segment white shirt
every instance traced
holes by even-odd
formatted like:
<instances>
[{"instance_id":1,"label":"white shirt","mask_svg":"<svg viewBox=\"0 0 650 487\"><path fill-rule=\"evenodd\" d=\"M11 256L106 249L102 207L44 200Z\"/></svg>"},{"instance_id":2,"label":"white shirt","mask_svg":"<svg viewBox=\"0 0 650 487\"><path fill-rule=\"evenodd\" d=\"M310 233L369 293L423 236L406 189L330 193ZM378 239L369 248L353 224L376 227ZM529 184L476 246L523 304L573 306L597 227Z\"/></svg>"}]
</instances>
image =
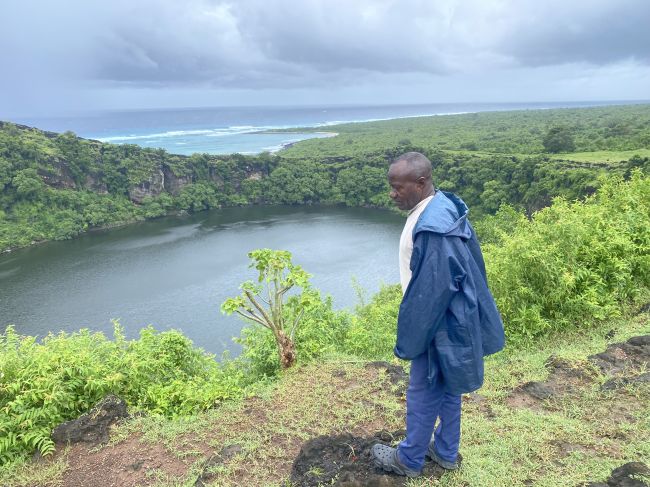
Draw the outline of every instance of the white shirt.
<instances>
[{"instance_id":1,"label":"white shirt","mask_svg":"<svg viewBox=\"0 0 650 487\"><path fill-rule=\"evenodd\" d=\"M434 198L435 194L422 200L412 209L408 213L407 219L402 233L400 238L399 251L399 260L400 278L403 294L405 293L411 278L410 262L413 248L413 230L420 216L430 201Z\"/></svg>"}]
</instances>

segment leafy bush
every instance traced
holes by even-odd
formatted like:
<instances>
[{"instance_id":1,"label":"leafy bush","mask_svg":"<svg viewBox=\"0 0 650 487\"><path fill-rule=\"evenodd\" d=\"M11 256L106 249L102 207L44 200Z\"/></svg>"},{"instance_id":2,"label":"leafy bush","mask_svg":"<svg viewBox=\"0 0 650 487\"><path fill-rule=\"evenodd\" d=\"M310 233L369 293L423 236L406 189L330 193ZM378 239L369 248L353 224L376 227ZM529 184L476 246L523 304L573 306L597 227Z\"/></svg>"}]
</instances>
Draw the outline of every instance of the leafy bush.
<instances>
[{"instance_id":1,"label":"leafy bush","mask_svg":"<svg viewBox=\"0 0 650 487\"><path fill-rule=\"evenodd\" d=\"M516 340L529 339L542 334L581 324L585 325L620 314L622 306L650 284L650 178L644 178L640 172L636 172L628 184L618 179L603 180L601 190L584 202L570 203L562 199L556 199L552 206L536 213L531 221L519 221L511 235L500 240L498 245L487 245L484 250L490 285L504 319L508 338Z\"/></svg>"},{"instance_id":2,"label":"leafy bush","mask_svg":"<svg viewBox=\"0 0 650 487\"><path fill-rule=\"evenodd\" d=\"M247 379L235 360L219 365L211 355L193 347L192 342L178 331L157 332L151 328L142 329L139 340L126 340L120 326L116 322L113 342L100 333L90 333L87 329L71 334L48 335L40 344L32 337L20 337L11 326L0 337L0 461L6 461L36 449L43 454L50 454L54 448L50 435L52 428L61 422L72 419L87 411L106 394L113 393L125 399L131 408L168 416L190 414L243 394Z\"/></svg>"},{"instance_id":3,"label":"leafy bush","mask_svg":"<svg viewBox=\"0 0 650 487\"><path fill-rule=\"evenodd\" d=\"M290 252L281 250L258 249L247 253L252 262L248 266L258 271L257 283L250 280L241 284L240 288L243 292L239 296L227 299L221 306L222 312L228 314L237 313L248 322L260 325L268 329L275 341L280 365L284 369L293 366L296 360L296 354L294 340L295 333L302 324L305 312L309 313L314 305L320 302L318 294L311 291L309 280L311 276L298 265L292 264ZM285 302L287 293L295 288L301 290L300 294Z\"/></svg>"},{"instance_id":4,"label":"leafy bush","mask_svg":"<svg viewBox=\"0 0 650 487\"><path fill-rule=\"evenodd\" d=\"M487 215L473 224L481 245L490 244L499 244L513 234L518 226L527 221L525 215L509 205L502 205L494 215Z\"/></svg>"},{"instance_id":5,"label":"leafy bush","mask_svg":"<svg viewBox=\"0 0 650 487\"><path fill-rule=\"evenodd\" d=\"M398 310L402 297L401 285L393 285L391 286L383 286L379 292L373 297L370 303L357 309L357 313L352 318L350 327L343 343L343 350L347 353L368 359L392 359L396 335Z\"/></svg>"}]
</instances>

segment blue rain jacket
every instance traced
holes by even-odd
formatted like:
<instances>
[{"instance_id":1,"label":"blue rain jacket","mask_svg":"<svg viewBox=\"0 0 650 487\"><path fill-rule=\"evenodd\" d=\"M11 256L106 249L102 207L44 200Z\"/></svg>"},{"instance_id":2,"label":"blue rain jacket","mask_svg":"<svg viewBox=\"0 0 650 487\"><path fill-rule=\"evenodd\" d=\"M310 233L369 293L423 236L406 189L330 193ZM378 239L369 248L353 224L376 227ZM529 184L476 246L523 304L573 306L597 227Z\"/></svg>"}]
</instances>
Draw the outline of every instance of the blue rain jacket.
<instances>
[{"instance_id":1,"label":"blue rain jacket","mask_svg":"<svg viewBox=\"0 0 650 487\"><path fill-rule=\"evenodd\" d=\"M420 216L413 232L413 251L410 263L412 276L403 298L399 312L396 345L394 351L398 358L410 360L428 352L429 364L429 381L434 381L440 373L447 392L453 394L467 393L480 388L483 382L483 358L504 348L505 338L503 324L494 300L488 288L484 262L476 235L467 217L468 208L461 199L452 193L438 191Z\"/></svg>"}]
</instances>

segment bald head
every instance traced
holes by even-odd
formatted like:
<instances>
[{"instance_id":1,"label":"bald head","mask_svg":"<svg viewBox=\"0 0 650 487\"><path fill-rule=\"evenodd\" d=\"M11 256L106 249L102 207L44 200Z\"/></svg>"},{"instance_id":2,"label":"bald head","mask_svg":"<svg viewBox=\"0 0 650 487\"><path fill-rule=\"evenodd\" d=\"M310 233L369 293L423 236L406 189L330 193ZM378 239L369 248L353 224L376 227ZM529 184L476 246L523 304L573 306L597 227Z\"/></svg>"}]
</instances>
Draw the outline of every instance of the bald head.
<instances>
[{"instance_id":1,"label":"bald head","mask_svg":"<svg viewBox=\"0 0 650 487\"><path fill-rule=\"evenodd\" d=\"M416 179L422 177L431 179L432 169L432 165L429 159L419 152L408 152L399 156L392 161L391 166L398 164L405 170L412 174Z\"/></svg>"},{"instance_id":2,"label":"bald head","mask_svg":"<svg viewBox=\"0 0 650 487\"><path fill-rule=\"evenodd\" d=\"M421 153L413 152L408 152L396 158L391 164L388 173L388 178L391 189L390 196L401 210L409 210L416 206L419 202L435 193L432 182L431 174L432 170L431 162Z\"/></svg>"}]
</instances>

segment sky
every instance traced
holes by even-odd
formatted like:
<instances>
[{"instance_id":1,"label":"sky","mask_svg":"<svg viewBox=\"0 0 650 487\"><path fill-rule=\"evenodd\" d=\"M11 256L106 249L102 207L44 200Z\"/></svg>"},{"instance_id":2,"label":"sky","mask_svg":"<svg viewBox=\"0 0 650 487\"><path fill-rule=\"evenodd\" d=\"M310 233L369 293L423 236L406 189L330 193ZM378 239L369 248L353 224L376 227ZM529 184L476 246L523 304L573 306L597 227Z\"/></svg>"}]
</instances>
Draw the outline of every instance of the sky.
<instances>
[{"instance_id":1,"label":"sky","mask_svg":"<svg viewBox=\"0 0 650 487\"><path fill-rule=\"evenodd\" d=\"M650 100L650 0L110 0L1 0L0 9L0 116L45 116L108 109L265 105L415 104L419 103Z\"/></svg>"}]
</instances>

